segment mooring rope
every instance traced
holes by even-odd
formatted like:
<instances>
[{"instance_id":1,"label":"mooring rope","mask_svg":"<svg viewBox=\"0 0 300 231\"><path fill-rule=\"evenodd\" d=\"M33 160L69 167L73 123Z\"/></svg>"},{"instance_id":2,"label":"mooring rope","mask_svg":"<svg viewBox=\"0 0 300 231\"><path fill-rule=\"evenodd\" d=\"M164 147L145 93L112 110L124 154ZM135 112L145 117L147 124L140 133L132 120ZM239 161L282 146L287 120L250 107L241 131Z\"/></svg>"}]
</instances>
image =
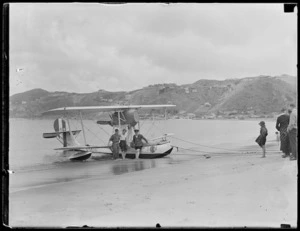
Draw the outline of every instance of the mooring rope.
<instances>
[{"instance_id":1,"label":"mooring rope","mask_svg":"<svg viewBox=\"0 0 300 231\"><path fill-rule=\"evenodd\" d=\"M205 147L215 149L221 150L232 151L230 152L234 151L234 152L249 151L244 149L239 150L233 149L221 148L205 145L204 145L197 143L189 141L179 138L175 136L172 137L174 138L181 141L192 144L202 147Z\"/></svg>"},{"instance_id":2,"label":"mooring rope","mask_svg":"<svg viewBox=\"0 0 300 231\"><path fill-rule=\"evenodd\" d=\"M225 152L227 153L213 152L198 150L187 148L176 146L172 146L178 149L176 150L180 149L188 151L198 152L199 153L214 154L223 154L221 155L226 154L226 155L229 154L246 154L253 153L257 153L257 151L241 152L237 153Z\"/></svg>"},{"instance_id":3,"label":"mooring rope","mask_svg":"<svg viewBox=\"0 0 300 231\"><path fill-rule=\"evenodd\" d=\"M175 146L174 145L171 147L177 148L177 152L180 149L188 151L196 152L197 153L201 153L201 155L206 157L207 159L207 156L211 155L216 156L234 155L239 155L252 154L256 154L261 152L262 151L257 151L253 150L245 152L234 153L230 152L221 153L219 152L212 152L197 150ZM178 154L173 153L172 155L197 155L195 154L177 153ZM280 153L280 151L269 150L268 152L274 153ZM268 153L269 156L270 153ZM209 155L205 155L208 154L210 154ZM204 153L205 153L207 154L203 154Z\"/></svg>"},{"instance_id":4,"label":"mooring rope","mask_svg":"<svg viewBox=\"0 0 300 231\"><path fill-rule=\"evenodd\" d=\"M210 146L206 145L204 145L197 143L186 140L183 139L176 136L172 136L172 138L188 143L196 145L200 147L204 147L214 149L222 150L231 152L242 153L257 153L260 151L254 151L251 149L231 149L219 147ZM200 151L198 151L191 149L184 148L182 147L177 147L183 149L190 151L194 151L204 153L216 153L214 152L210 152L198 150ZM160 130L162 133L162 130L154 124L152 125L154 126ZM178 146L173 146L176 147ZM272 151L274 151L273 149Z\"/></svg>"},{"instance_id":5,"label":"mooring rope","mask_svg":"<svg viewBox=\"0 0 300 231\"><path fill-rule=\"evenodd\" d=\"M207 157L206 156L208 155L202 153L204 153L204 152L191 149L189 149L181 147L175 146L171 146L177 148L177 150L178 152L178 149L187 150L185 151L190 151L198 153L201 153L199 155ZM178 154L178 153L175 155L196 155L194 154L183 154L185 153ZM174 155L174 154L175 153L171 154Z\"/></svg>"}]
</instances>

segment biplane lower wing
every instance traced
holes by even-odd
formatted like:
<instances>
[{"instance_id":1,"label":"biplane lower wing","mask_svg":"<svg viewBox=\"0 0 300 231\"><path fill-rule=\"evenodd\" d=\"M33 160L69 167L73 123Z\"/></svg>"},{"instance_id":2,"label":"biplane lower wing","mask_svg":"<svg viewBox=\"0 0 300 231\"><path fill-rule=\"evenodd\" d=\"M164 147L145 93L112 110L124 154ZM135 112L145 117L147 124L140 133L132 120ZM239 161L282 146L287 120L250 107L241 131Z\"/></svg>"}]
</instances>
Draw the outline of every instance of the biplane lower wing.
<instances>
[{"instance_id":1,"label":"biplane lower wing","mask_svg":"<svg viewBox=\"0 0 300 231\"><path fill-rule=\"evenodd\" d=\"M80 150L87 149L102 148L108 148L111 146L94 146L90 145L92 146L86 145L88 146L71 146L59 148L53 149L56 150Z\"/></svg>"}]
</instances>

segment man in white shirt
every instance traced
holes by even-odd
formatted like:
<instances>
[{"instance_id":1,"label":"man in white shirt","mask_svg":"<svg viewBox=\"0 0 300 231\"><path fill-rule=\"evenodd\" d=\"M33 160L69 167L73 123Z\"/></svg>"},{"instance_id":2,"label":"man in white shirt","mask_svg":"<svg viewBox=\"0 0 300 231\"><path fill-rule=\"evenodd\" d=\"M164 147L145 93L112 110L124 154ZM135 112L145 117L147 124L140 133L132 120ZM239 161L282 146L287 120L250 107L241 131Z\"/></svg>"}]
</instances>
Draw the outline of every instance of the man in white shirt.
<instances>
[{"instance_id":1,"label":"man in white shirt","mask_svg":"<svg viewBox=\"0 0 300 231\"><path fill-rule=\"evenodd\" d=\"M127 149L127 141L126 143L127 135L127 130L125 129L123 129L122 132L120 139L120 147L123 160L124 158L125 160Z\"/></svg>"},{"instance_id":2,"label":"man in white shirt","mask_svg":"<svg viewBox=\"0 0 300 231\"><path fill-rule=\"evenodd\" d=\"M289 124L287 128L292 154L290 158L290 160L296 160L298 155L297 154L297 117L297 110L295 106L295 104L290 104L290 108L292 112L291 111L290 117Z\"/></svg>"}]
</instances>

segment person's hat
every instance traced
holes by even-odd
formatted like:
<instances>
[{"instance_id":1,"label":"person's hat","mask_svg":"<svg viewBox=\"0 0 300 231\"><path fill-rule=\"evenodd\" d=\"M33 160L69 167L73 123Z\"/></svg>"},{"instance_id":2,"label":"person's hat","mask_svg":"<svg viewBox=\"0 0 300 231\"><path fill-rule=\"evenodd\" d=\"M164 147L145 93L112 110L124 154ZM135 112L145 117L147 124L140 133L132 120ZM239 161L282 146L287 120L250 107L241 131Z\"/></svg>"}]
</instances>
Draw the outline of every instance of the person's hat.
<instances>
[{"instance_id":1,"label":"person's hat","mask_svg":"<svg viewBox=\"0 0 300 231\"><path fill-rule=\"evenodd\" d=\"M258 124L261 125L265 125L265 123L266 122L262 121Z\"/></svg>"},{"instance_id":2,"label":"person's hat","mask_svg":"<svg viewBox=\"0 0 300 231\"><path fill-rule=\"evenodd\" d=\"M133 131L136 132L140 130L136 129Z\"/></svg>"}]
</instances>

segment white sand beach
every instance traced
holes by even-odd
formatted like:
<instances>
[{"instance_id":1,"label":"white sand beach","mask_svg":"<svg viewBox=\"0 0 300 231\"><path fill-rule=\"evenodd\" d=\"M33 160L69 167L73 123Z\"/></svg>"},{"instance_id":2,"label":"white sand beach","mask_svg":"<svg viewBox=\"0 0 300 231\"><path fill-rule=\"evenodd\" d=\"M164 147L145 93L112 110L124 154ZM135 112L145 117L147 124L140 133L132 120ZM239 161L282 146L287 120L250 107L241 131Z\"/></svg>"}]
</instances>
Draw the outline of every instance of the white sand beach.
<instances>
[{"instance_id":1,"label":"white sand beach","mask_svg":"<svg viewBox=\"0 0 300 231\"><path fill-rule=\"evenodd\" d=\"M207 159L202 156L196 156L185 162L169 164L163 167L157 167L105 177L97 176L86 179L81 179L29 188L10 193L10 204L9 219L11 227L28 226L38 226L65 227L69 226L118 227L154 227L158 223L163 227L234 227L238 226L257 227L278 227L282 224L289 224L295 228L297 224L297 162L281 158L280 153L267 153L267 158L260 158L260 154L216 156ZM108 165L121 166L135 162L139 163L147 160L123 160L107 163Z\"/></svg>"}]
</instances>

